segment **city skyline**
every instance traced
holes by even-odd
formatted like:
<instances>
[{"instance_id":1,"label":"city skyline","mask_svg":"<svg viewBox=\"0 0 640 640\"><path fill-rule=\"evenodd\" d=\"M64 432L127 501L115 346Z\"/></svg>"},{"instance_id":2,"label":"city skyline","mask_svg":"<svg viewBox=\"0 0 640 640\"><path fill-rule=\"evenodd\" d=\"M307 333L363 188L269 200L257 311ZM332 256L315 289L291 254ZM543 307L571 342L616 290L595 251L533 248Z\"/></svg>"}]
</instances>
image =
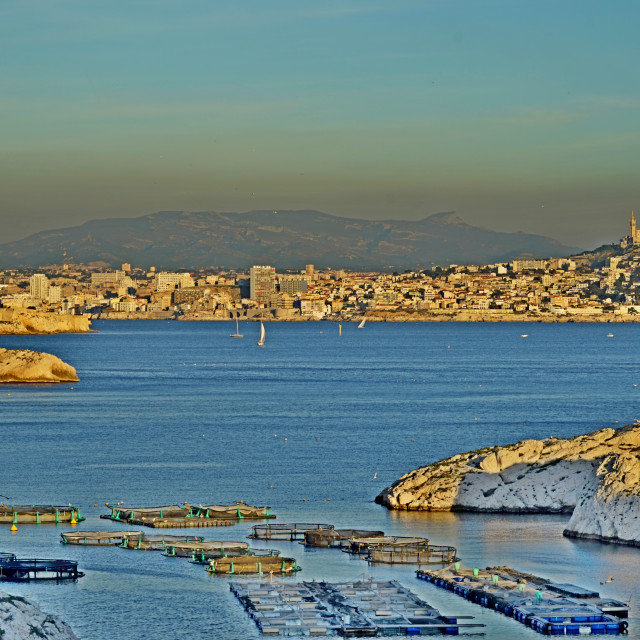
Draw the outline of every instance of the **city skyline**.
<instances>
[{"instance_id":1,"label":"city skyline","mask_svg":"<svg viewBox=\"0 0 640 640\"><path fill-rule=\"evenodd\" d=\"M263 209L316 209L333 215L369 219L417 220L442 211L455 211L471 224L508 232L538 233L588 248L616 240L632 209L639 209L636 186L639 95L633 66L639 52L635 30L640 7L627 1L611 5L577 2L522 4L498 0L472 4L454 1L328 2L319 7L279 0L265 7L262 3L142 1L89 4L73 0L55 5L38 0L2 8L3 97L0 106L3 117L1 243L19 239L35 231L71 226L97 218L142 216L159 210L248 211Z\"/></svg>"}]
</instances>

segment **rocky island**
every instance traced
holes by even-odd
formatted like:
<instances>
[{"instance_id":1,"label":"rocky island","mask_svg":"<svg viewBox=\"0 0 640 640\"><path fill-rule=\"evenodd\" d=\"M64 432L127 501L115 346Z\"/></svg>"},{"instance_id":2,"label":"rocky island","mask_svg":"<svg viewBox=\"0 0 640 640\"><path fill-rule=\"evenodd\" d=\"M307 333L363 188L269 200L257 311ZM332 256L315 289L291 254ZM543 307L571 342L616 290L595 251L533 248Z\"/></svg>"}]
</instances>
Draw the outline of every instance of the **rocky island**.
<instances>
[{"instance_id":1,"label":"rocky island","mask_svg":"<svg viewBox=\"0 0 640 640\"><path fill-rule=\"evenodd\" d=\"M40 638L50 640L78 640L68 625L55 616L47 614L23 598L0 593L0 637L4 640L23 640L27 638Z\"/></svg>"},{"instance_id":2,"label":"rocky island","mask_svg":"<svg viewBox=\"0 0 640 640\"><path fill-rule=\"evenodd\" d=\"M640 546L640 423L616 429L606 428L569 439L548 438L543 440L525 440L512 445L492 447L460 454L407 473L376 497L376 502L392 509L402 510L499 512L504 513L568 513L571 517L564 532L565 536Z\"/></svg>"},{"instance_id":3,"label":"rocky island","mask_svg":"<svg viewBox=\"0 0 640 640\"><path fill-rule=\"evenodd\" d=\"M90 333L90 320L87 316L65 315L43 312L27 309L0 308L0 335L52 334L57 333Z\"/></svg>"},{"instance_id":4,"label":"rocky island","mask_svg":"<svg viewBox=\"0 0 640 640\"><path fill-rule=\"evenodd\" d=\"M18 350L9 350L0 348L0 383L44 383L75 382L79 380L75 368L53 355L36 351L22 349Z\"/></svg>"}]
</instances>

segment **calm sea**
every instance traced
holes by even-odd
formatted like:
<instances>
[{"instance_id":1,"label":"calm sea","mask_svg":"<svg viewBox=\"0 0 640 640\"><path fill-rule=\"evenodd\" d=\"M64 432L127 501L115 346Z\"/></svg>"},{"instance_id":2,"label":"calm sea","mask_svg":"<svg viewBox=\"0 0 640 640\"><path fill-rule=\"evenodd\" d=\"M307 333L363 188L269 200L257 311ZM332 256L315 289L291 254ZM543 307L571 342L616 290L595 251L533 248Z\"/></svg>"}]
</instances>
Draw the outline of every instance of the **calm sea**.
<instances>
[{"instance_id":1,"label":"calm sea","mask_svg":"<svg viewBox=\"0 0 640 640\"><path fill-rule=\"evenodd\" d=\"M383 529L387 534L427 536L436 544L454 544L466 566L504 565L592 588L633 603L630 637L640 638L639 596L640 549L565 540L561 534L568 517L393 513L373 503L376 494L405 472L462 451L529 438L566 437L608 426L624 425L640 416L639 325L561 324L367 324L364 329L324 322L267 324L266 347L258 348L256 323L240 324L244 339L230 339L236 324L217 322L94 322L95 334L2 338L3 347L36 349L54 353L77 368L80 383L51 386L3 385L0 406L3 463L0 474L0 493L19 503L74 503L87 518L79 530L122 529L99 518L106 502L142 506L187 502L224 504L243 499L249 504L270 505L279 522L321 522L344 528ZM63 616L82 640L106 640L118 635L139 639L241 639L261 636L228 589L228 577L211 577L199 566L153 553L109 548L61 547L59 534L68 526L24 526L13 536L6 525L0 529L0 549L25 557L64 557L77 559L87 575L73 585L7 585L10 592L31 598L45 610ZM370 566L335 550L306 551L297 543L272 543L304 568L294 579L348 580L364 575L398 579L445 613L474 616L486 625L488 638L533 638L535 633L497 614L486 611L416 579L412 568ZM201 531L210 539L245 539L252 523ZM615 581L600 586L610 574Z\"/></svg>"}]
</instances>

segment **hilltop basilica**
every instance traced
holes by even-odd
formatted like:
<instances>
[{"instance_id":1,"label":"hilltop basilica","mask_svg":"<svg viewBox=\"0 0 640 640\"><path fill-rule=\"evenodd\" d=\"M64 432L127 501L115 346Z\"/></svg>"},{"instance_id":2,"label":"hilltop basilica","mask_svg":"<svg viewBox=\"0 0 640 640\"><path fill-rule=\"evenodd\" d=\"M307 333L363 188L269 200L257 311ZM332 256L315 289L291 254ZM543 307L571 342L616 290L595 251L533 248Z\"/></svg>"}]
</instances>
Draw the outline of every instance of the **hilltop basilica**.
<instances>
[{"instance_id":1,"label":"hilltop basilica","mask_svg":"<svg viewBox=\"0 0 640 640\"><path fill-rule=\"evenodd\" d=\"M634 213L632 210L630 221L630 230L629 235L623 237L620 242L621 248L626 249L635 246L640 245L640 229L637 228Z\"/></svg>"}]
</instances>

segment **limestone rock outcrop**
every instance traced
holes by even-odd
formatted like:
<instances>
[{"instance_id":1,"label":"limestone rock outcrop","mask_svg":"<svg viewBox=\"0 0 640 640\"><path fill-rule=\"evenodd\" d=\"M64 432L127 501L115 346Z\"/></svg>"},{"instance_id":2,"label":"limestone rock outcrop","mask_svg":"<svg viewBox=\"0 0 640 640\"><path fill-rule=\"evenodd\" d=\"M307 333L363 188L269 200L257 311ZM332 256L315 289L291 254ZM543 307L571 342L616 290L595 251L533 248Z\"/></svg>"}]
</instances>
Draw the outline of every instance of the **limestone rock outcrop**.
<instances>
[{"instance_id":1,"label":"limestone rock outcrop","mask_svg":"<svg viewBox=\"0 0 640 640\"><path fill-rule=\"evenodd\" d=\"M30 350L9 350L0 348L0 383L44 383L75 382L79 380L75 368L53 355Z\"/></svg>"},{"instance_id":2,"label":"limestone rock outcrop","mask_svg":"<svg viewBox=\"0 0 640 640\"><path fill-rule=\"evenodd\" d=\"M503 447L494 447L460 454L408 473L378 495L375 501L391 509L440 511L457 510L520 513L572 513L564 535L640 546L640 423L616 429L608 428L569 439L527 440Z\"/></svg>"},{"instance_id":3,"label":"limestone rock outcrop","mask_svg":"<svg viewBox=\"0 0 640 640\"><path fill-rule=\"evenodd\" d=\"M47 640L78 640L76 636L68 625L57 617L44 613L37 607L21 597L0 593L0 637L4 640L24 640L28 638L41 638Z\"/></svg>"},{"instance_id":4,"label":"limestone rock outcrop","mask_svg":"<svg viewBox=\"0 0 640 640\"><path fill-rule=\"evenodd\" d=\"M50 334L57 333L86 333L91 331L90 320L87 316L63 315L42 312L26 309L0 308L0 335Z\"/></svg>"}]
</instances>

